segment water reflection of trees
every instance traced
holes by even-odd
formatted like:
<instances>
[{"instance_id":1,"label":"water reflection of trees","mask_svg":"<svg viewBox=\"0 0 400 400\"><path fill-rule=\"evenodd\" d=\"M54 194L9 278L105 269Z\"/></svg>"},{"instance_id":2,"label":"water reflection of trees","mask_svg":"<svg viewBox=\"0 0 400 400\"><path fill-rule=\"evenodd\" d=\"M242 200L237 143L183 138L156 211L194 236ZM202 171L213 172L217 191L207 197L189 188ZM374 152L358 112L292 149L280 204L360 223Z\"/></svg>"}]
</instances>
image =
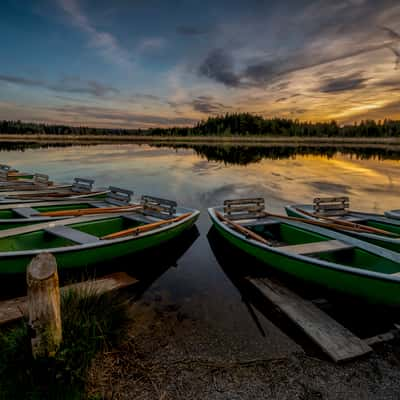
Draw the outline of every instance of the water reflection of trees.
<instances>
[{"instance_id":1,"label":"water reflection of trees","mask_svg":"<svg viewBox=\"0 0 400 400\"><path fill-rule=\"evenodd\" d=\"M245 165L259 162L263 159L294 159L298 156L315 156L324 157L329 159L339 155L344 155L359 160L400 160L400 146L372 145L344 145L340 146L330 145L251 145L213 144L174 143L150 143L149 145L153 147L179 149L193 149L197 155L205 158L209 161L213 161L222 162L226 164ZM0 151L22 151L29 149L51 148L52 147L59 148L75 146L90 146L97 143L84 143L64 142L60 143L16 142L0 142Z\"/></svg>"},{"instance_id":2,"label":"water reflection of trees","mask_svg":"<svg viewBox=\"0 0 400 400\"><path fill-rule=\"evenodd\" d=\"M381 147L361 146L357 147L343 146L290 146L284 145L262 146L219 145L174 144L169 146L177 149L179 148L192 149L199 155L205 158L209 161L214 161L223 162L227 164L246 165L259 162L263 159L270 159L274 160L283 159L294 159L298 156L314 156L325 157L329 159L339 155L345 155L358 160L400 160L400 147Z\"/></svg>"},{"instance_id":3,"label":"water reflection of trees","mask_svg":"<svg viewBox=\"0 0 400 400\"><path fill-rule=\"evenodd\" d=\"M75 146L78 144L74 143L68 143L64 142L54 143L30 142L21 142L17 141L15 142L0 142L0 151L20 151L22 152L28 149L43 149L56 147L61 148ZM90 144L84 144L78 143L79 146L86 145Z\"/></svg>"}]
</instances>

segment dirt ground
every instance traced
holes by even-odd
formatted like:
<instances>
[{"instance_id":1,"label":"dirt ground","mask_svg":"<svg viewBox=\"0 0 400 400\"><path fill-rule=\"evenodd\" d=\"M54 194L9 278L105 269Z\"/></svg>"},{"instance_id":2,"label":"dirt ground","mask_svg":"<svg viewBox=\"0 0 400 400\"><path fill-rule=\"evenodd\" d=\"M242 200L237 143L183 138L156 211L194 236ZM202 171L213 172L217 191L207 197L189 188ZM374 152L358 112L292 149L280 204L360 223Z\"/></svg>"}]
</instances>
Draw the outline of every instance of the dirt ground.
<instances>
[{"instance_id":1,"label":"dirt ground","mask_svg":"<svg viewBox=\"0 0 400 400\"><path fill-rule=\"evenodd\" d=\"M360 359L337 365L326 359L323 355L304 350L282 334L285 350L269 351L268 346L259 347L256 337L253 344L241 342L240 335L230 335L203 320L197 320L172 304L153 304L142 302L135 306L133 323L126 338L119 347L97 357L89 373L87 389L89 397L100 399L246 399L386 399L400 399L400 340L376 345L373 353Z\"/></svg>"}]
</instances>

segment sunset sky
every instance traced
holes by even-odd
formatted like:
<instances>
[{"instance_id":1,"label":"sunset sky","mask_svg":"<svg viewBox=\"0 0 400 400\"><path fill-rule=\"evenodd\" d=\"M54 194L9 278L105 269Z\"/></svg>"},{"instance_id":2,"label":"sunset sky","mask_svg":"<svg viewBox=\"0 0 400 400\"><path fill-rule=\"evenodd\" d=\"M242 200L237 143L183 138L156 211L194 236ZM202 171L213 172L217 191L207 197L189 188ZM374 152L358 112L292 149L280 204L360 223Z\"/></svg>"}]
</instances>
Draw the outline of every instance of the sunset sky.
<instances>
[{"instance_id":1,"label":"sunset sky","mask_svg":"<svg viewBox=\"0 0 400 400\"><path fill-rule=\"evenodd\" d=\"M19 119L27 121L108 127L144 128L154 126L190 125L208 116L228 112L247 111L268 117L286 117L317 121L336 119L342 124L365 119L400 118L400 0L141 0L31 0L1 0L0 5L0 119Z\"/></svg>"}]
</instances>

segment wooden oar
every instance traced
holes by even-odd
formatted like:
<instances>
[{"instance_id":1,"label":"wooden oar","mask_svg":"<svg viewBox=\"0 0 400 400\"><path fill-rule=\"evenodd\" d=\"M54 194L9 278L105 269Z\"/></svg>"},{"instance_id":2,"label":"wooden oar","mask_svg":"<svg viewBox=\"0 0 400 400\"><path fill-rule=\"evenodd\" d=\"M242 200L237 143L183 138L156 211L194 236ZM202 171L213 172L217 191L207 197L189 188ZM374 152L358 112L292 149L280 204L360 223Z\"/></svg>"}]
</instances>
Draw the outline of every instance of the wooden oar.
<instances>
[{"instance_id":1,"label":"wooden oar","mask_svg":"<svg viewBox=\"0 0 400 400\"><path fill-rule=\"evenodd\" d=\"M295 208L296 211L305 215L312 217L321 219L327 221L328 223L350 227L364 230L369 233L373 233L382 235L395 236L400 236L396 234L388 231L377 228L370 227L362 224L358 224L350 221L345 221L336 219L332 219L325 217L313 214L301 209L297 208Z\"/></svg>"},{"instance_id":2,"label":"wooden oar","mask_svg":"<svg viewBox=\"0 0 400 400\"><path fill-rule=\"evenodd\" d=\"M129 206L111 207L98 208L80 209L64 210L48 212L42 212L36 215L38 216L59 217L68 216L77 216L97 214L118 213L126 211L129 212L138 210L144 208L140 205L131 206L127 205Z\"/></svg>"},{"instance_id":3,"label":"wooden oar","mask_svg":"<svg viewBox=\"0 0 400 400\"><path fill-rule=\"evenodd\" d=\"M234 222L224 216L219 212L215 210L215 213L218 218L234 229L243 234L247 237L249 237L255 240L263 243L269 246L273 246L272 242L269 241L252 231Z\"/></svg>"},{"instance_id":4,"label":"wooden oar","mask_svg":"<svg viewBox=\"0 0 400 400\"><path fill-rule=\"evenodd\" d=\"M153 223L148 224L133 228L131 228L110 234L101 237L101 239L114 239L125 236L130 235L137 235L149 231L167 224L170 224L184 219L193 214L191 213L186 213L174 218Z\"/></svg>"},{"instance_id":5,"label":"wooden oar","mask_svg":"<svg viewBox=\"0 0 400 400\"><path fill-rule=\"evenodd\" d=\"M291 221L301 222L307 224L319 226L330 229L333 228L333 229L349 231L364 233L372 233L364 228L359 228L336 224L334 221L330 220L330 223L325 222L321 222L309 220L303 218L286 216L275 214L267 213L266 211L265 215L267 216L279 218L284 219ZM389 232L385 233L390 236L399 237L399 235Z\"/></svg>"},{"instance_id":6,"label":"wooden oar","mask_svg":"<svg viewBox=\"0 0 400 400\"><path fill-rule=\"evenodd\" d=\"M8 195L7 198L24 199L29 198L27 199L34 198L50 198L48 197L55 198L61 198L66 197L86 195L90 194L95 195L102 192L75 192L69 191L71 192L51 192L47 193L45 192L28 194L12 195Z\"/></svg>"}]
</instances>

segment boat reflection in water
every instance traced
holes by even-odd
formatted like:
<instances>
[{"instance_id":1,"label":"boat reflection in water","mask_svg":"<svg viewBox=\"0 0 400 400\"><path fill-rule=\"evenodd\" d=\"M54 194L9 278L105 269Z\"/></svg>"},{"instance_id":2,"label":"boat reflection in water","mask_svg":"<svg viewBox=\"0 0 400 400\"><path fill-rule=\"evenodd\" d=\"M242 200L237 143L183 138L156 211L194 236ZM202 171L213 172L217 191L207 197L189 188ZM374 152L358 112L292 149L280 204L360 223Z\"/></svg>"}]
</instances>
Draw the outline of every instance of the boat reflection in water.
<instances>
[{"instance_id":1,"label":"boat reflection in water","mask_svg":"<svg viewBox=\"0 0 400 400\"><path fill-rule=\"evenodd\" d=\"M82 281L99 278L103 276L117 272L125 272L139 281L139 282L126 290L133 299L137 299L162 275L171 267L176 267L180 259L198 238L199 232L195 225L178 237L157 247L127 256L115 258L110 262L99 263L93 266L76 270L59 270L60 286ZM0 284L0 299L5 299L26 295L26 278L24 274L12 276L3 275Z\"/></svg>"},{"instance_id":2,"label":"boat reflection in water","mask_svg":"<svg viewBox=\"0 0 400 400\"><path fill-rule=\"evenodd\" d=\"M329 292L324 288L306 283L278 272L236 248L219 235L218 231L213 226L209 231L207 237L211 248L221 268L241 294L242 299L259 330L263 335L261 319L265 317L309 351L316 351L314 346L293 323L283 316L246 278L251 276L253 278L261 277L270 279L288 288L305 299L314 302L328 314L361 338L370 337L388 331L393 328L393 323L398 323L399 319L391 310L385 310L381 308L373 308L357 301L353 298L345 297L334 292Z\"/></svg>"}]
</instances>

